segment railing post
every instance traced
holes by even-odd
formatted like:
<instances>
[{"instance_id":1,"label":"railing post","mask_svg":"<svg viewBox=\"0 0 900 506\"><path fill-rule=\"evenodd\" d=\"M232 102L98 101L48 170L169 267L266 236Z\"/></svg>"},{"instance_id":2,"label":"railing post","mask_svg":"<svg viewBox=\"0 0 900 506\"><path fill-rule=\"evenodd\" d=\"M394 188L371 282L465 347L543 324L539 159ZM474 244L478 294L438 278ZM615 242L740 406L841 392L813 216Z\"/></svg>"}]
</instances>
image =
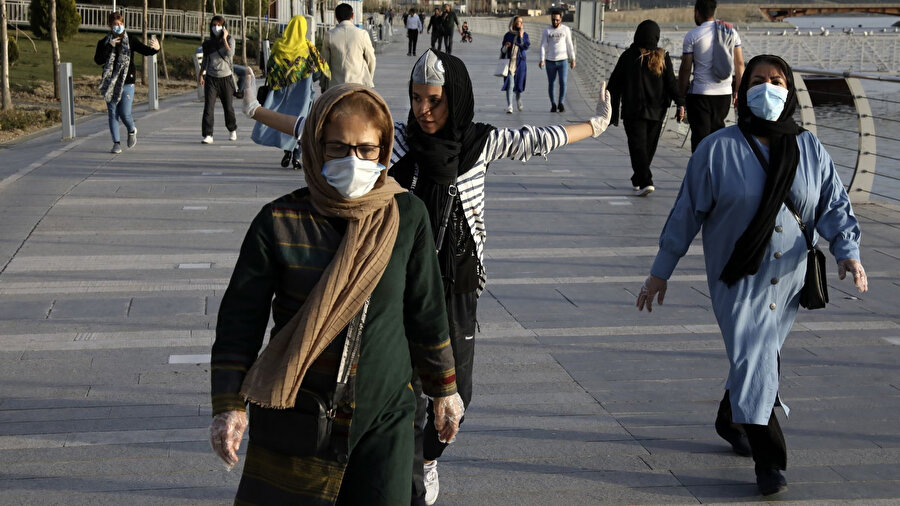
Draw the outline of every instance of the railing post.
<instances>
[{"instance_id":1,"label":"railing post","mask_svg":"<svg viewBox=\"0 0 900 506\"><path fill-rule=\"evenodd\" d=\"M813 135L817 135L816 119L814 109L808 89L801 74L797 72L793 72L796 91L796 95L800 108L801 126L810 131Z\"/></svg>"},{"instance_id":2,"label":"railing post","mask_svg":"<svg viewBox=\"0 0 900 506\"><path fill-rule=\"evenodd\" d=\"M864 89L859 79L847 77L845 80L852 96L857 113L859 133L858 155L855 169L848 192L852 203L864 203L869 201L874 179L876 167L876 146L875 127L870 105Z\"/></svg>"},{"instance_id":3,"label":"railing post","mask_svg":"<svg viewBox=\"0 0 900 506\"><path fill-rule=\"evenodd\" d=\"M72 63L68 62L61 62L59 65L59 89L61 112L62 131L61 140L69 140L76 138L75 127L74 98L74 91Z\"/></svg>"},{"instance_id":4,"label":"railing post","mask_svg":"<svg viewBox=\"0 0 900 506\"><path fill-rule=\"evenodd\" d=\"M148 58L148 103L150 110L159 110L159 90L158 86L159 82L158 78L157 55L151 55Z\"/></svg>"}]
</instances>

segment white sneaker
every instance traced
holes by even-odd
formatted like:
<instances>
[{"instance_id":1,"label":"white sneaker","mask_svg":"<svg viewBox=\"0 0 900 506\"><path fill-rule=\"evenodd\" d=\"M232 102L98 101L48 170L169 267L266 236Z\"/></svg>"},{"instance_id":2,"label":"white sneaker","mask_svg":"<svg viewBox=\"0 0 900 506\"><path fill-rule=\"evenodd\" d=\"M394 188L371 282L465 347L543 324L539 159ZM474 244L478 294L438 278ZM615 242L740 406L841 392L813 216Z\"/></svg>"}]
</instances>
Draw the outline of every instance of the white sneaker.
<instances>
[{"instance_id":1,"label":"white sneaker","mask_svg":"<svg viewBox=\"0 0 900 506\"><path fill-rule=\"evenodd\" d=\"M633 186L633 190L637 192L637 191L641 190L641 187L639 186Z\"/></svg>"},{"instance_id":2,"label":"white sneaker","mask_svg":"<svg viewBox=\"0 0 900 506\"><path fill-rule=\"evenodd\" d=\"M425 499L425 504L429 506L434 505L437 499L439 492L439 484L438 473L436 469L437 460L436 460L429 464L425 464L424 469L424 485L426 490Z\"/></svg>"},{"instance_id":3,"label":"white sneaker","mask_svg":"<svg viewBox=\"0 0 900 506\"><path fill-rule=\"evenodd\" d=\"M653 185L648 185L648 186L635 190L635 195L638 196L644 196L648 195L654 191L655 191L655 189Z\"/></svg>"},{"instance_id":4,"label":"white sneaker","mask_svg":"<svg viewBox=\"0 0 900 506\"><path fill-rule=\"evenodd\" d=\"M237 136L236 129L235 131L231 131L230 134L229 138L231 141L235 141L237 140Z\"/></svg>"},{"instance_id":5,"label":"white sneaker","mask_svg":"<svg viewBox=\"0 0 900 506\"><path fill-rule=\"evenodd\" d=\"M517 100L517 106L519 111L523 111L524 110L524 106L521 100Z\"/></svg>"},{"instance_id":6,"label":"white sneaker","mask_svg":"<svg viewBox=\"0 0 900 506\"><path fill-rule=\"evenodd\" d=\"M506 110L507 115L508 114L512 114L513 112L513 106L511 105L509 105Z\"/></svg>"},{"instance_id":7,"label":"white sneaker","mask_svg":"<svg viewBox=\"0 0 900 506\"><path fill-rule=\"evenodd\" d=\"M212 144L214 141L212 136L211 135L207 135L209 136L205 136L202 140L201 143L206 144Z\"/></svg>"}]
</instances>

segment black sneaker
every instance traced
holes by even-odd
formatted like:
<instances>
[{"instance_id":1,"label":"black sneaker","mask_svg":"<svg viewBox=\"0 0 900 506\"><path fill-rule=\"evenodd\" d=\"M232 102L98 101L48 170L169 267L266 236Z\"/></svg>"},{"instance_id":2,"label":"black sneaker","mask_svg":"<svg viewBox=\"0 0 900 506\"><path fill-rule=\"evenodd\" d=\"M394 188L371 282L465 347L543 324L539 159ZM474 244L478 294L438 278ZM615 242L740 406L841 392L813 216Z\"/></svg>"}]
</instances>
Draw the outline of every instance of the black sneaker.
<instances>
[{"instance_id":1,"label":"black sneaker","mask_svg":"<svg viewBox=\"0 0 900 506\"><path fill-rule=\"evenodd\" d=\"M292 152L290 151L284 151L284 155L280 163L281 167L286 168L287 168L290 163L291 163L292 157Z\"/></svg>"},{"instance_id":2,"label":"black sneaker","mask_svg":"<svg viewBox=\"0 0 900 506\"><path fill-rule=\"evenodd\" d=\"M554 103L552 103L550 112L557 112L557 105Z\"/></svg>"},{"instance_id":3,"label":"black sneaker","mask_svg":"<svg viewBox=\"0 0 900 506\"><path fill-rule=\"evenodd\" d=\"M756 469L756 478L758 487L762 496L771 496L786 491L788 487L786 479L779 469Z\"/></svg>"},{"instance_id":4,"label":"black sneaker","mask_svg":"<svg viewBox=\"0 0 900 506\"><path fill-rule=\"evenodd\" d=\"M561 112L565 112L565 108L563 104L564 103L559 103L558 106L558 112L563 113Z\"/></svg>"},{"instance_id":5,"label":"black sneaker","mask_svg":"<svg viewBox=\"0 0 900 506\"><path fill-rule=\"evenodd\" d=\"M127 142L127 146L128 148L132 148L136 145L137 139L136 137L137 131L136 127L135 130L131 132L128 133Z\"/></svg>"}]
</instances>

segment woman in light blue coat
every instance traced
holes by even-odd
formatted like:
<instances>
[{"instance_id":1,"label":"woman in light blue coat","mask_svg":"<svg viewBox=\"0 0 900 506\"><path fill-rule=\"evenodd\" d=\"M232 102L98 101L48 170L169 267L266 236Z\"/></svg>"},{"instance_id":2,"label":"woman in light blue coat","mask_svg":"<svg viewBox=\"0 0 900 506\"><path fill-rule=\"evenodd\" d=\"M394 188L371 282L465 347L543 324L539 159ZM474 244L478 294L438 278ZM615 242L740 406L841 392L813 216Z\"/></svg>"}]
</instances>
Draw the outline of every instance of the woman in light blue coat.
<instances>
[{"instance_id":1,"label":"woman in light blue coat","mask_svg":"<svg viewBox=\"0 0 900 506\"><path fill-rule=\"evenodd\" d=\"M837 262L840 280L850 272L860 293L867 289L867 278L859 257L860 228L830 157L816 137L793 122L797 99L790 67L778 56L760 55L749 61L738 91L738 125L721 130L704 139L690 159L680 191L660 238L660 249L637 299L637 308L651 311L654 297L662 305L670 275L702 227L704 256L713 309L724 339L730 369L716 424L717 432L730 443L736 453L753 456L759 490L765 496L786 490L786 446L773 408L779 405L789 414L778 393L780 350L796 316L806 271L807 241L786 201L795 208L814 244L819 235L827 240Z\"/></svg>"}]
</instances>

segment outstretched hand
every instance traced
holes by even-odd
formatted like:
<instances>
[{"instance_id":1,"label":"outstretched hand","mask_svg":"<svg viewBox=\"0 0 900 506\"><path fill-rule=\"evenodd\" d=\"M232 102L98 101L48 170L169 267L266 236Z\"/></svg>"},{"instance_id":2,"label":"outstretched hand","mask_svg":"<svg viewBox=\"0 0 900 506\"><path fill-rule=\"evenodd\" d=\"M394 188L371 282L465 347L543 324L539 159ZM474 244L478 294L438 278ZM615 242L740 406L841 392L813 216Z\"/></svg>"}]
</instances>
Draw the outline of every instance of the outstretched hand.
<instances>
[{"instance_id":1,"label":"outstretched hand","mask_svg":"<svg viewBox=\"0 0 900 506\"><path fill-rule=\"evenodd\" d=\"M592 136L597 137L603 133L607 128L611 120L612 110L610 94L606 88L606 80L602 81L598 101L596 108L596 115L589 120L593 129Z\"/></svg>"},{"instance_id":2,"label":"outstretched hand","mask_svg":"<svg viewBox=\"0 0 900 506\"><path fill-rule=\"evenodd\" d=\"M256 111L261 105L257 98L257 88L254 74L251 67L248 66L245 78L244 95L242 100L243 108L243 113L252 119Z\"/></svg>"},{"instance_id":3,"label":"outstretched hand","mask_svg":"<svg viewBox=\"0 0 900 506\"><path fill-rule=\"evenodd\" d=\"M848 271L853 277L854 283L860 293L866 292L868 288L867 281L867 276L862 264L858 260L852 259L845 259L838 263L838 275L840 280L844 280Z\"/></svg>"},{"instance_id":4,"label":"outstretched hand","mask_svg":"<svg viewBox=\"0 0 900 506\"><path fill-rule=\"evenodd\" d=\"M659 305L662 305L664 300L667 289L667 281L651 274L645 280L641 288L636 302L636 306L639 311L643 310L646 304L647 311L652 312L653 299L656 297Z\"/></svg>"}]
</instances>

